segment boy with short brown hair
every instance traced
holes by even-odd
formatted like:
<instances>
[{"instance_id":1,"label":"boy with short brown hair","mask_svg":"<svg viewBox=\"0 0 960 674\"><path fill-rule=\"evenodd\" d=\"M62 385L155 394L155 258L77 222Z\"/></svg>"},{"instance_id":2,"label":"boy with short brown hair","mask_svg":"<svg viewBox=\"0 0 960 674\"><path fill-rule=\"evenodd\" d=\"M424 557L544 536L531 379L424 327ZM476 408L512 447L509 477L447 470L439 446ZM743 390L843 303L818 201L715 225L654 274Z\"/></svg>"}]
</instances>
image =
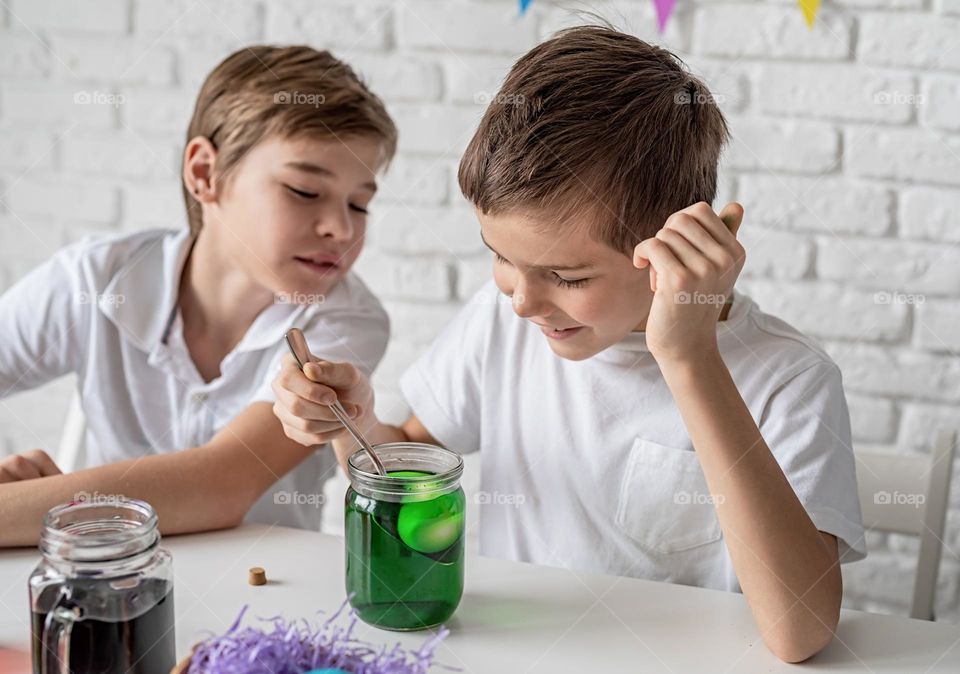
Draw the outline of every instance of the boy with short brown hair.
<instances>
[{"instance_id":1,"label":"boy with short brown hair","mask_svg":"<svg viewBox=\"0 0 960 674\"><path fill-rule=\"evenodd\" d=\"M668 52L606 27L584 27L565 30L519 59L488 109L462 161L459 176L464 193L476 207L482 238L495 253L494 282L482 288L400 381L414 415L400 428L381 424L373 413L369 381L349 365L311 365L305 378L289 363L275 382L278 413L289 436L307 445L342 435L317 433L329 415L318 403L335 395L361 405L360 420L376 441L432 441L463 452L482 450L481 553L518 560L745 592L766 645L780 658L793 662L808 658L830 642L839 617L842 584L839 563L865 556L846 404L838 368L818 346L732 289L745 259L735 235L744 214L738 203L713 212L718 159L728 130L706 87ZM337 438L338 453L349 453L353 443Z\"/></svg>"},{"instance_id":2,"label":"boy with short brown hair","mask_svg":"<svg viewBox=\"0 0 960 674\"><path fill-rule=\"evenodd\" d=\"M390 325L381 304L350 269L363 247L368 207L376 191L376 179L396 150L397 131L382 102L366 87L351 68L331 54L304 46L256 46L240 49L214 68L201 87L186 138L181 171L187 217L169 228L93 237L63 249L0 296L0 323L9 327L0 337L0 397L40 385L62 375L75 372L88 430L85 469L66 474L40 449L0 459L0 546L36 543L44 513L52 506L91 494L145 499L155 507L163 534L232 527L248 517L256 521L317 529L321 516L313 498L337 463L331 451L306 448L287 439L271 408L274 401L270 383L279 367L284 329L302 328L319 356L347 361L368 375L383 356Z\"/></svg>"}]
</instances>

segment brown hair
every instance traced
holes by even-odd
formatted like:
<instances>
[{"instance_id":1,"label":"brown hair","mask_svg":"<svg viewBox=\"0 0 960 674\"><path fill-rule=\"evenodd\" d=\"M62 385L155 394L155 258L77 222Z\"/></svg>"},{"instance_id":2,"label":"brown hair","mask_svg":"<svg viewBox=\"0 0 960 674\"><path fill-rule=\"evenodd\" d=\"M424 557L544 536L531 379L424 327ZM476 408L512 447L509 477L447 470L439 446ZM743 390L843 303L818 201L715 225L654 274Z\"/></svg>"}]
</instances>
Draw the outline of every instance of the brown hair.
<instances>
[{"instance_id":1,"label":"brown hair","mask_svg":"<svg viewBox=\"0 0 960 674\"><path fill-rule=\"evenodd\" d=\"M496 214L511 210L533 210L557 219L588 223L595 239L627 254L640 241L654 235L670 214L699 201L712 202L715 196L719 155L728 137L726 122L705 85L690 73L673 53L606 26L582 26L561 31L517 60L495 98L488 107L460 163L458 178L462 192L483 214Z\"/></svg>"},{"instance_id":2,"label":"brown hair","mask_svg":"<svg viewBox=\"0 0 960 674\"><path fill-rule=\"evenodd\" d=\"M396 152L397 130L380 99L372 93L350 67L326 51L318 51L306 46L279 47L260 45L241 49L225 59L208 75L200 90L187 133L186 142L197 136L207 137L218 151L216 170L221 176L228 174L257 143L274 134L287 138L304 135L328 138L367 136L382 140L385 165ZM191 230L195 232L202 226L201 209L183 184L183 191Z\"/></svg>"}]
</instances>

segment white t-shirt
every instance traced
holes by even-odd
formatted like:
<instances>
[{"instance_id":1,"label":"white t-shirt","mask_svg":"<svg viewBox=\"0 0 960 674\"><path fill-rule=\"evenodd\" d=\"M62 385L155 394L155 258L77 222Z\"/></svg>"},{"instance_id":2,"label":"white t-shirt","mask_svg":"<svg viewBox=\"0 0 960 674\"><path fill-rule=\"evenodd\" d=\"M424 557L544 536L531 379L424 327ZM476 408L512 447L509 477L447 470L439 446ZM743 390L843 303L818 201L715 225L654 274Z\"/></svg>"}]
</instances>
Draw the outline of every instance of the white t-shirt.
<instances>
[{"instance_id":1,"label":"white t-shirt","mask_svg":"<svg viewBox=\"0 0 960 674\"><path fill-rule=\"evenodd\" d=\"M481 491L472 506L480 509L480 553L526 562L736 591L740 589L698 459L677 407L640 332L582 362L556 357L538 327L516 316L508 299L491 282L481 289L403 377L400 385L414 413L439 443L462 452L481 451ZM842 562L854 561L866 556L847 411L838 368L819 347L787 324L762 312L749 298L737 292L727 321L718 323L718 341L722 356L766 441L817 528L838 536Z\"/></svg>"},{"instance_id":2,"label":"white t-shirt","mask_svg":"<svg viewBox=\"0 0 960 674\"><path fill-rule=\"evenodd\" d=\"M0 397L28 389L68 373L77 373L80 398L89 429L84 464L93 466L202 445L253 402L275 400L270 384L287 349L281 342L286 329L301 327L314 354L324 359L352 362L369 375L384 353L389 334L389 319L374 295L351 272L318 304L306 305L278 302L267 307L221 364L221 375L207 384L195 368L184 341L177 299L180 278L192 241L187 228L98 237L69 246L26 275L0 297ZM247 520L318 529L323 480L338 467L332 450L326 446L311 455L264 494L247 516Z\"/></svg>"}]
</instances>

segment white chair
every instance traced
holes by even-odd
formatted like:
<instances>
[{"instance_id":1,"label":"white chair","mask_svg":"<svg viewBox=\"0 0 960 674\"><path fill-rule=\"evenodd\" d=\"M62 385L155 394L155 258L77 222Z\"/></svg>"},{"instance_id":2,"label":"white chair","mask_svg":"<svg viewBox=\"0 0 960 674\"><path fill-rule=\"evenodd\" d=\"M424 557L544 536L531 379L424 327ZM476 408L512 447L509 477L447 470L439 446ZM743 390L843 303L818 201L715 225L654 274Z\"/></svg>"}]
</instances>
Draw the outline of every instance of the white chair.
<instances>
[{"instance_id":1,"label":"white chair","mask_svg":"<svg viewBox=\"0 0 960 674\"><path fill-rule=\"evenodd\" d=\"M953 430L940 430L936 435L931 455L901 455L856 451L858 486L864 529L919 536L919 550L910 617L933 621L936 588L957 432Z\"/></svg>"}]
</instances>

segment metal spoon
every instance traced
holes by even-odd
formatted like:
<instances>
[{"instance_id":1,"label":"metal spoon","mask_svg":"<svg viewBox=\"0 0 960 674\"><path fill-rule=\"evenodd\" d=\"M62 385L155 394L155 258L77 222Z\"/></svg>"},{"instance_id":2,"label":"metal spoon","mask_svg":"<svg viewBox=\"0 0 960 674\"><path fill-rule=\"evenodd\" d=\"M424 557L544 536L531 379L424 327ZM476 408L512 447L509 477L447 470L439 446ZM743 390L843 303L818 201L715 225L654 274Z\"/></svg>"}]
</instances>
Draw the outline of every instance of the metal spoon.
<instances>
[{"instance_id":1,"label":"metal spoon","mask_svg":"<svg viewBox=\"0 0 960 674\"><path fill-rule=\"evenodd\" d=\"M359 428L354 424L340 402L337 400L329 407L340 422L369 456L376 470L379 475L387 475L386 469L370 443L366 440ZM301 371L311 360L309 349L302 331L297 328L291 328L285 334L285 340Z\"/></svg>"}]
</instances>

